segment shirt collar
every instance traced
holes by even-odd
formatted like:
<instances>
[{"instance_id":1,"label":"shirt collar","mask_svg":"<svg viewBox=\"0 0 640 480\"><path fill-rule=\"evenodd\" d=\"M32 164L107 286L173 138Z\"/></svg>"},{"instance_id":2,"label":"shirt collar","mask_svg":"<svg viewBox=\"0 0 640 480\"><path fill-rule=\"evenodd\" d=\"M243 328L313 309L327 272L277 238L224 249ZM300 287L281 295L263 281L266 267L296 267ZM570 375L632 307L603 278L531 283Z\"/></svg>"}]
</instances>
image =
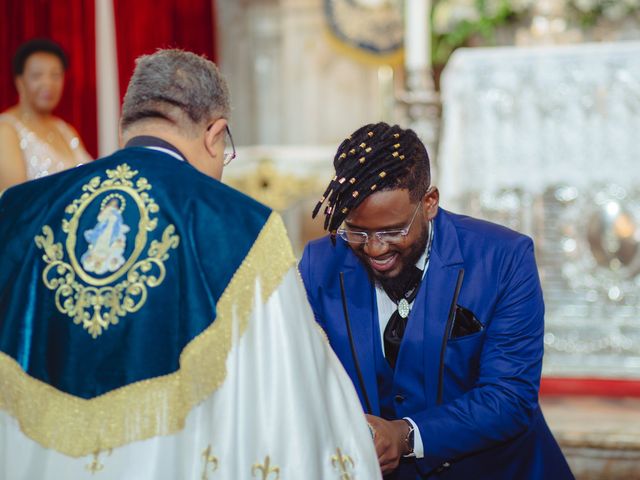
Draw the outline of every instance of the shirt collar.
<instances>
[{"instance_id":1,"label":"shirt collar","mask_svg":"<svg viewBox=\"0 0 640 480\"><path fill-rule=\"evenodd\" d=\"M429 230L427 244L421 256L416 263L416 267L423 271L423 279L428 267L432 246L433 244L433 238L435 234L434 223L433 221L429 221Z\"/></svg>"},{"instance_id":2,"label":"shirt collar","mask_svg":"<svg viewBox=\"0 0 640 480\"><path fill-rule=\"evenodd\" d=\"M125 148L134 147L143 147L163 152L170 155L179 160L188 162L185 156L174 146L168 142L158 137L146 135L138 136L132 138L126 143Z\"/></svg>"}]
</instances>

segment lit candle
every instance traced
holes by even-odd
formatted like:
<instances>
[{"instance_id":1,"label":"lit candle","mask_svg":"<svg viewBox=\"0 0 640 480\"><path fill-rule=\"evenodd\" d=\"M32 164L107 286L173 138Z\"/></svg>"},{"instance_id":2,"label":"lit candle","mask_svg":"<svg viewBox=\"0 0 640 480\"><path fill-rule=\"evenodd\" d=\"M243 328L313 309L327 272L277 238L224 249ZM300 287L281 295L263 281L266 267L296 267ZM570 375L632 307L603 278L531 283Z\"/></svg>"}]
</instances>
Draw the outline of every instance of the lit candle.
<instances>
[{"instance_id":1,"label":"lit candle","mask_svg":"<svg viewBox=\"0 0 640 480\"><path fill-rule=\"evenodd\" d=\"M426 68L430 68L430 20L431 0L405 0L405 32L404 36L405 54L405 67L409 70L416 70Z\"/></svg>"}]
</instances>

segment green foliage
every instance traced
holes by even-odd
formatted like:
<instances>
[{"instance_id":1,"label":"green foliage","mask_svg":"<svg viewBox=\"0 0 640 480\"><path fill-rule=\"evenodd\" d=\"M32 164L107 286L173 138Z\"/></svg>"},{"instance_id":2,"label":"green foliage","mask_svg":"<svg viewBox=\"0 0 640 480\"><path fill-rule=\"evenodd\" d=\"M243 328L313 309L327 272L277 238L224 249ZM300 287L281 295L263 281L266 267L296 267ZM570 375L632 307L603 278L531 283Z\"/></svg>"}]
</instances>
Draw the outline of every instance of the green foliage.
<instances>
[{"instance_id":1,"label":"green foliage","mask_svg":"<svg viewBox=\"0 0 640 480\"><path fill-rule=\"evenodd\" d=\"M443 65L455 49L462 46L468 45L472 42L484 45L496 45L496 32L504 26L520 21L528 12L527 2L519 2L520 8L514 6L514 2L507 0L440 0L435 2L432 17L432 60L435 65Z\"/></svg>"},{"instance_id":2,"label":"green foliage","mask_svg":"<svg viewBox=\"0 0 640 480\"><path fill-rule=\"evenodd\" d=\"M548 0L544 2L540 0L435 0L431 17L432 31L432 60L436 68L445 64L454 49L463 46L489 46L505 42L504 33L510 31L511 35L518 26L529 27L532 18L538 16L554 18L559 17L565 20L568 28L579 28L586 33L585 37L589 39L589 32L600 27L614 32L624 23L634 22L640 26L640 0Z\"/></svg>"}]
</instances>

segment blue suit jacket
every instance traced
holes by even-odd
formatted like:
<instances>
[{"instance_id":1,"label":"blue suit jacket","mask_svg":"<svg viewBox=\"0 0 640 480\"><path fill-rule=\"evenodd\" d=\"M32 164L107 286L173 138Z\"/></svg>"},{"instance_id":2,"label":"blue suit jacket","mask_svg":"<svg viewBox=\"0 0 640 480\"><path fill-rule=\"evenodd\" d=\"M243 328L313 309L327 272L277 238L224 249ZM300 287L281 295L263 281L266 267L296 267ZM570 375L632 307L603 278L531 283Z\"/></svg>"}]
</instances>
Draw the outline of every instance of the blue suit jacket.
<instances>
[{"instance_id":1,"label":"blue suit jacket","mask_svg":"<svg viewBox=\"0 0 640 480\"><path fill-rule=\"evenodd\" d=\"M411 465L402 464L394 478L422 478L430 473L438 478L553 479L573 478L558 446L548 428L538 405L538 394L543 352L543 326L544 306L531 239L503 227L440 209L434 221L435 233L429 267L413 307L400 350L393 379L392 397L397 417L410 416L419 427L426 456ZM339 239L334 247L326 236L307 245L300 263L300 269L314 313L359 393L361 402L365 405L346 331L338 273L344 272L347 303L356 351L373 414L381 415L374 359L380 349L375 291L364 267L345 242ZM443 401L438 405L437 394L443 340L458 274L464 268L464 279L457 304L471 311L484 327L480 331L448 340L443 359Z\"/></svg>"}]
</instances>

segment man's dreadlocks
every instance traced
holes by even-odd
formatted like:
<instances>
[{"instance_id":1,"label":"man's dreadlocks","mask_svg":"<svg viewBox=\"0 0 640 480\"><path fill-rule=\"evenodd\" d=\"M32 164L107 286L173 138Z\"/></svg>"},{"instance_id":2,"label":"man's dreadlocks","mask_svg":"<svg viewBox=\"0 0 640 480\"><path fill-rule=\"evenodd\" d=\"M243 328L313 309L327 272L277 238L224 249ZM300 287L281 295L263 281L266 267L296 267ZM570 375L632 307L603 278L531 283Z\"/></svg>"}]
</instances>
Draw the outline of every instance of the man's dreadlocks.
<instances>
[{"instance_id":1,"label":"man's dreadlocks","mask_svg":"<svg viewBox=\"0 0 640 480\"><path fill-rule=\"evenodd\" d=\"M428 190L430 183L430 163L426 148L413 130L403 129L396 125L391 126L383 122L375 124L369 124L360 128L341 143L334 158L335 174L313 212L313 219L326 201L324 228L335 238L338 227L342 224L349 212L358 207L369 195L382 190L407 189L412 201L419 201Z\"/></svg>"}]
</instances>

